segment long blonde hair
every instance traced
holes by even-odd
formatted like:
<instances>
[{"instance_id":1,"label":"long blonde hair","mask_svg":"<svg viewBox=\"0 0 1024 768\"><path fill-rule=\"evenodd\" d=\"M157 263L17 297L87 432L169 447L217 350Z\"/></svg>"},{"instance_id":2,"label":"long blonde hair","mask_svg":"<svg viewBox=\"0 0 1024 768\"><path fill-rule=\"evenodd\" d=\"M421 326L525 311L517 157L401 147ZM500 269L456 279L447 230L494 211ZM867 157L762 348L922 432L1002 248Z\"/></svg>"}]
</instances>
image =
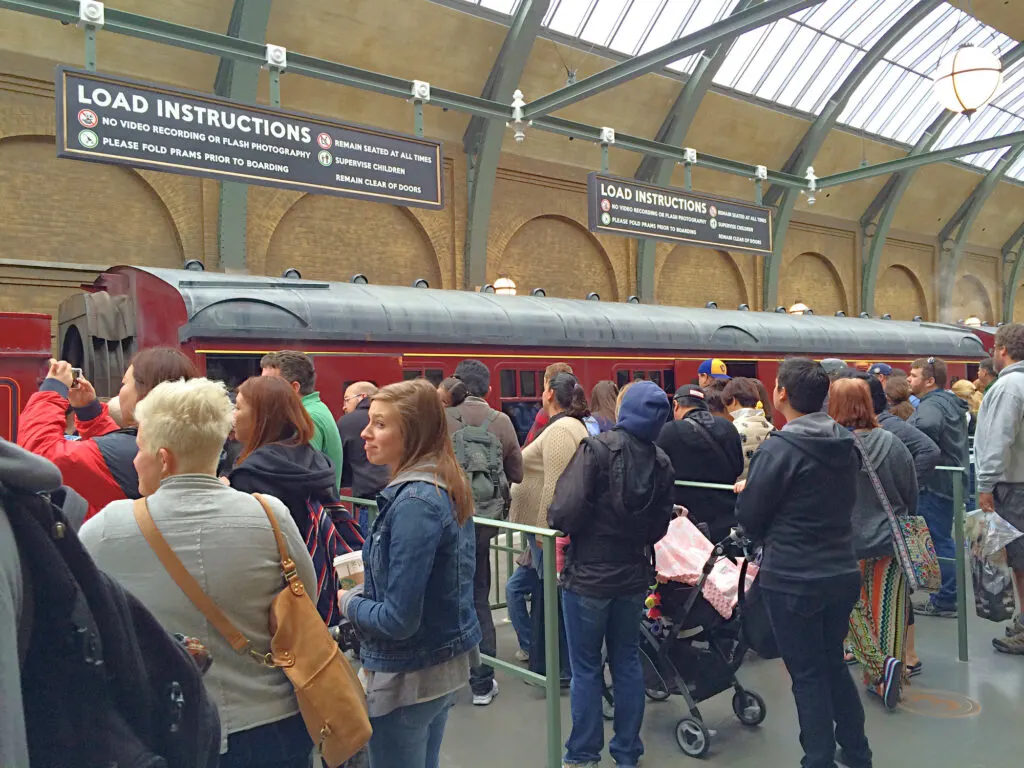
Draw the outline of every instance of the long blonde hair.
<instances>
[{"instance_id":1,"label":"long blonde hair","mask_svg":"<svg viewBox=\"0 0 1024 768\"><path fill-rule=\"evenodd\" d=\"M447 418L434 385L424 379L394 383L384 387L371 397L371 401L391 404L397 409L404 446L403 454L394 472L395 476L424 462L432 462L436 465L435 473L444 482L455 509L455 516L460 526L474 514L473 497L465 474L456 459L448 431Z\"/></svg>"}]
</instances>

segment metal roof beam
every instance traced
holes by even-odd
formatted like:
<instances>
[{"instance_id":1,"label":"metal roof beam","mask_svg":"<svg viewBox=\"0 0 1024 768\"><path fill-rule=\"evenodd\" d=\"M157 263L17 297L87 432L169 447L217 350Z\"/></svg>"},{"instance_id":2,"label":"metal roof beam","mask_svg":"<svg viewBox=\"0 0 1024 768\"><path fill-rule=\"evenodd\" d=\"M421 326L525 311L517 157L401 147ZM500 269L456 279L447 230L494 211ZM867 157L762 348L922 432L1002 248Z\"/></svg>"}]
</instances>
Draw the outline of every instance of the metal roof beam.
<instances>
[{"instance_id":1,"label":"metal roof beam","mask_svg":"<svg viewBox=\"0 0 1024 768\"><path fill-rule=\"evenodd\" d=\"M468 190L467 223L464 257L463 287L469 289L486 284L487 250L490 216L497 169L505 130L505 122L473 116L464 136L464 147L467 157ZM550 0L523 0L514 18L492 68L483 92L484 98L502 103L510 103L542 25L543 19L550 5Z\"/></svg>"},{"instance_id":2,"label":"metal roof beam","mask_svg":"<svg viewBox=\"0 0 1024 768\"><path fill-rule=\"evenodd\" d=\"M1001 249L1004 264L1011 263L1005 286L1002 319L1006 323L1013 322L1014 312L1017 292L1021 281L1021 267L1024 261L1021 255L1024 237L1024 221L1007 241Z\"/></svg>"},{"instance_id":3,"label":"metal roof beam","mask_svg":"<svg viewBox=\"0 0 1024 768\"><path fill-rule=\"evenodd\" d=\"M714 49L705 50L663 121L654 140L676 147L682 143L690 128L705 95L712 85L715 76L726 59L734 40L720 42ZM656 240L645 238L638 241L637 262L637 293L642 302L654 302ZM634 177L663 187L670 183L675 164L663 158L647 155L641 160ZM740 0L733 11L733 15L743 11L761 0Z\"/></svg>"},{"instance_id":4,"label":"metal roof beam","mask_svg":"<svg viewBox=\"0 0 1024 768\"><path fill-rule=\"evenodd\" d=\"M952 300L957 272L970 231L988 198L1008 171L1024 153L1024 134L1021 140L1009 148L982 180L961 207L954 219L959 218L958 226L955 238L948 239L953 231L945 226L939 238L943 249L940 258L939 291L939 319L951 320ZM990 321L995 318L983 318Z\"/></svg>"},{"instance_id":5,"label":"metal roof beam","mask_svg":"<svg viewBox=\"0 0 1024 768\"><path fill-rule=\"evenodd\" d=\"M921 0L904 14L864 55L843 82L832 95L784 166L784 170L791 172L794 168L810 166L852 95L880 60L923 19L941 4L941 0ZM777 303L780 267L788 228L799 193L793 190L781 191L777 187L773 197L779 200L775 218L773 235L774 243L773 252L764 258L763 307L773 306ZM771 201L773 192L769 189L765 199Z\"/></svg>"},{"instance_id":6,"label":"metal roof beam","mask_svg":"<svg viewBox=\"0 0 1024 768\"><path fill-rule=\"evenodd\" d=\"M721 41L735 38L742 34L823 2L823 0L767 0L754 7L729 16L702 29L638 56L633 57L596 74L541 97L526 107L526 118L531 119L546 115L646 74L657 71L669 63L712 46Z\"/></svg>"},{"instance_id":7,"label":"metal roof beam","mask_svg":"<svg viewBox=\"0 0 1024 768\"><path fill-rule=\"evenodd\" d=\"M908 168L893 175L868 207L860 221L865 236L863 240L865 253L863 262L861 311L874 312L874 300L879 267L884 246L898 207L904 194L909 187L916 168ZM924 132L906 157L915 157L929 152L957 114L947 110L940 114ZM1001 60L1004 71L1024 56L1024 44L1018 44L1004 55Z\"/></svg>"}]
</instances>

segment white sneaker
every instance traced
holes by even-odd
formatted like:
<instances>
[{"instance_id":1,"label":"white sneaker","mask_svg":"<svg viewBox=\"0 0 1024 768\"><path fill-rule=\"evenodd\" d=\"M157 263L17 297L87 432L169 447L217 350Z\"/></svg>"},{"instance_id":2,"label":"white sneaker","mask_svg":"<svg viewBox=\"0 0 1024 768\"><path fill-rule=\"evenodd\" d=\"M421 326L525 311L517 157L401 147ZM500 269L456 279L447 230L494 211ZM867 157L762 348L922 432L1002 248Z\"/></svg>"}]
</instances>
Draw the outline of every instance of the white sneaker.
<instances>
[{"instance_id":1,"label":"white sneaker","mask_svg":"<svg viewBox=\"0 0 1024 768\"><path fill-rule=\"evenodd\" d=\"M514 657L517 661L525 663L530 660L530 654L521 649L517 649L514 655Z\"/></svg>"},{"instance_id":2,"label":"white sneaker","mask_svg":"<svg viewBox=\"0 0 1024 768\"><path fill-rule=\"evenodd\" d=\"M499 687L496 680L492 680L492 689L488 692L484 694L473 694L473 705L480 706L485 706L490 705L499 692Z\"/></svg>"}]
</instances>

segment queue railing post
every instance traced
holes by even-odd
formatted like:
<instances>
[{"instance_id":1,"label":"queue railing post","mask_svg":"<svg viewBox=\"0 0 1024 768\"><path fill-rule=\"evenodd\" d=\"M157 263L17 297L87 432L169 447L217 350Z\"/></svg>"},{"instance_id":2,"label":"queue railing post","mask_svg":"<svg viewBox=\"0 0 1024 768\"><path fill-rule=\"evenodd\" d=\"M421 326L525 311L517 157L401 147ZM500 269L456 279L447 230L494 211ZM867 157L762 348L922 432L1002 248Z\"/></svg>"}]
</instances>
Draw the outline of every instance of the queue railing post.
<instances>
[{"instance_id":1,"label":"queue railing post","mask_svg":"<svg viewBox=\"0 0 1024 768\"><path fill-rule=\"evenodd\" d=\"M954 561L955 565L957 600L958 661L965 662L969 661L969 647L967 621L967 593L965 537L964 531L966 510L963 482L964 469L960 467L940 466L937 470L953 473L953 502L952 531L955 550Z\"/></svg>"}]
</instances>

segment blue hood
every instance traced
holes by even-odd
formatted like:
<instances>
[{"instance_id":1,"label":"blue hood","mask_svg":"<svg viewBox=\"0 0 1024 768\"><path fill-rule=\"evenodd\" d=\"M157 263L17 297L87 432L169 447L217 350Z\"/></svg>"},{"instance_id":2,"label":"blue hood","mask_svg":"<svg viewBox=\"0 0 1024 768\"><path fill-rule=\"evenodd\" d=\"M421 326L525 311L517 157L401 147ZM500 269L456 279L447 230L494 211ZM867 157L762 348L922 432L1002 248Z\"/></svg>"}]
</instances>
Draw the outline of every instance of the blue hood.
<instances>
[{"instance_id":1,"label":"blue hood","mask_svg":"<svg viewBox=\"0 0 1024 768\"><path fill-rule=\"evenodd\" d=\"M669 418L670 412L670 403L667 395L659 386L649 381L639 381L631 385L623 397L619 411L616 427L623 429L639 439L654 442L660 434L662 428Z\"/></svg>"}]
</instances>

